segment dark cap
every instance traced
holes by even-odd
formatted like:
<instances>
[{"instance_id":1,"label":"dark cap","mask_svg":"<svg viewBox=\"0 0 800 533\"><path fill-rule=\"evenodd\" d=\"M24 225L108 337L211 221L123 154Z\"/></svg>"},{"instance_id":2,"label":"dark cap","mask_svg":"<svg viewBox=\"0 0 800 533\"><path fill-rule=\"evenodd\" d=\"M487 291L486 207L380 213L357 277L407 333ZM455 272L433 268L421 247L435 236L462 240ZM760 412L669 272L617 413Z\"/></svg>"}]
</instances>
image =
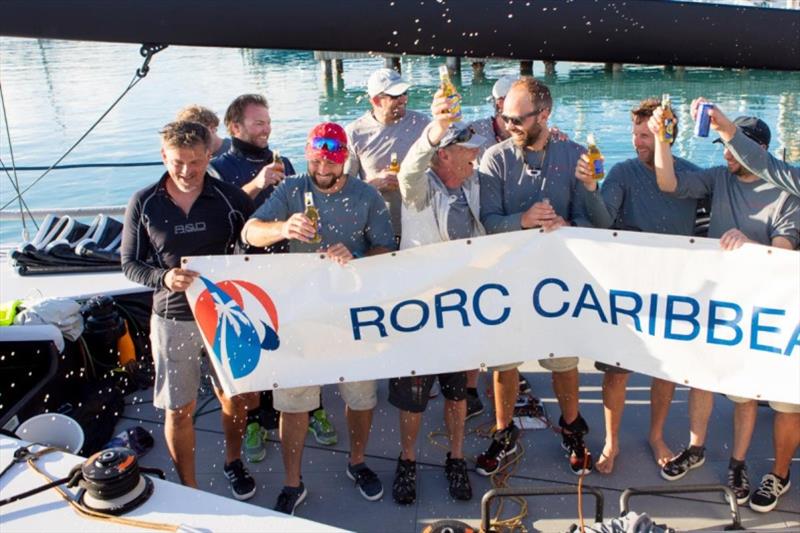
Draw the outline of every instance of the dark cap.
<instances>
[{"instance_id":1,"label":"dark cap","mask_svg":"<svg viewBox=\"0 0 800 533\"><path fill-rule=\"evenodd\" d=\"M741 116L736 118L733 122L742 132L746 136L757 143L768 147L771 139L771 133L769 128L766 123L755 117L745 116ZM713 142L722 142L720 138Z\"/></svg>"}]
</instances>

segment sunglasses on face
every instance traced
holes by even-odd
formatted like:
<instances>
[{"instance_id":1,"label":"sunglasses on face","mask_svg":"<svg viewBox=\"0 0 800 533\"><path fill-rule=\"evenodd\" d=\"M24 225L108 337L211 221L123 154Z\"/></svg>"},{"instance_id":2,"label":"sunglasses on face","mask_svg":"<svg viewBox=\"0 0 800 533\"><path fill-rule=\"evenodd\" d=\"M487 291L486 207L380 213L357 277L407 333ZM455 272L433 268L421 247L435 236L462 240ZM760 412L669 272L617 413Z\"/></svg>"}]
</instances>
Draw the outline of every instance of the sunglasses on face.
<instances>
[{"instance_id":1,"label":"sunglasses on face","mask_svg":"<svg viewBox=\"0 0 800 533\"><path fill-rule=\"evenodd\" d=\"M504 122L512 124L516 126L520 126L529 118L538 115L546 109L542 108L519 116L510 116L503 114L499 115Z\"/></svg>"},{"instance_id":2,"label":"sunglasses on face","mask_svg":"<svg viewBox=\"0 0 800 533\"><path fill-rule=\"evenodd\" d=\"M316 137L311 140L311 148L315 150L324 150L332 152L336 152L346 150L346 146L336 139L329 138L323 137Z\"/></svg>"}]
</instances>

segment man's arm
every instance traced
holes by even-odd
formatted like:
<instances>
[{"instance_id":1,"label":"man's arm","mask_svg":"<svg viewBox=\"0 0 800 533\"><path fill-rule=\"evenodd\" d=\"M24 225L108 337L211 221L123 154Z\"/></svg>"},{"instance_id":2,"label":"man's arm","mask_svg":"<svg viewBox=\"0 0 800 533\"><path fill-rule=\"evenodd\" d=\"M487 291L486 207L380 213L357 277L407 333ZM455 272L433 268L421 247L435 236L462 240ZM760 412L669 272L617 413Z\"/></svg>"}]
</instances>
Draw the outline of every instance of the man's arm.
<instances>
[{"instance_id":1,"label":"man's arm","mask_svg":"<svg viewBox=\"0 0 800 533\"><path fill-rule=\"evenodd\" d=\"M624 198L624 191L618 178L617 165L611 170L602 185L602 192L597 182L593 177L586 154L582 154L576 166L575 176L581 183L584 190L583 196L585 204L586 214L592 225L599 228L609 228L613 225L620 207Z\"/></svg>"},{"instance_id":2,"label":"man's arm","mask_svg":"<svg viewBox=\"0 0 800 533\"><path fill-rule=\"evenodd\" d=\"M648 122L648 127L655 136L655 140L654 161L657 184L660 190L670 193L675 192L678 186L678 181L674 169L674 160L671 151L670 143L661 141L660 129L663 122L663 111L661 107L657 107L654 111Z\"/></svg>"},{"instance_id":3,"label":"man's arm","mask_svg":"<svg viewBox=\"0 0 800 533\"><path fill-rule=\"evenodd\" d=\"M151 242L145 226L138 195L131 198L125 212L121 248L120 248L122 268L124 274L129 280L151 288L164 288L163 280L169 269L155 266L147 262L154 254Z\"/></svg>"},{"instance_id":4,"label":"man's arm","mask_svg":"<svg viewBox=\"0 0 800 533\"><path fill-rule=\"evenodd\" d=\"M261 168L261 169L252 180L242 186L242 190L249 196L254 199L264 190L271 186L277 186L285 177L284 173L275 170L275 162L272 163Z\"/></svg>"},{"instance_id":5,"label":"man's arm","mask_svg":"<svg viewBox=\"0 0 800 533\"><path fill-rule=\"evenodd\" d=\"M264 221L254 217L247 221L242 230L242 241L246 244L262 248L273 244L284 239L295 239L309 244L315 235L315 227L303 213L294 213L287 221Z\"/></svg>"}]
</instances>

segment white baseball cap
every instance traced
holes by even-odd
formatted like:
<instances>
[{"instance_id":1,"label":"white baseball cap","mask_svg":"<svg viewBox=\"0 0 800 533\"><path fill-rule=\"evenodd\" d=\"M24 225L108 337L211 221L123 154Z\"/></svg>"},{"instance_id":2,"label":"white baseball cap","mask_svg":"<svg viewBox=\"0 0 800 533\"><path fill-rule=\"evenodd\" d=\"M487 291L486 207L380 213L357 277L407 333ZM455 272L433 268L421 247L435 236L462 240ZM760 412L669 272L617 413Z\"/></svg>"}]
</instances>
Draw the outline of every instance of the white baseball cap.
<instances>
[{"instance_id":1,"label":"white baseball cap","mask_svg":"<svg viewBox=\"0 0 800 533\"><path fill-rule=\"evenodd\" d=\"M496 100L500 98L505 98L512 85L517 79L517 78L510 76L503 76L496 81L492 89L492 97Z\"/></svg>"},{"instance_id":2,"label":"white baseball cap","mask_svg":"<svg viewBox=\"0 0 800 533\"><path fill-rule=\"evenodd\" d=\"M398 96L403 94L409 89L410 85L403 80L400 74L396 70L388 68L382 68L373 72L370 76L367 83L367 90L368 94L371 98L383 93L393 96Z\"/></svg>"}]
</instances>

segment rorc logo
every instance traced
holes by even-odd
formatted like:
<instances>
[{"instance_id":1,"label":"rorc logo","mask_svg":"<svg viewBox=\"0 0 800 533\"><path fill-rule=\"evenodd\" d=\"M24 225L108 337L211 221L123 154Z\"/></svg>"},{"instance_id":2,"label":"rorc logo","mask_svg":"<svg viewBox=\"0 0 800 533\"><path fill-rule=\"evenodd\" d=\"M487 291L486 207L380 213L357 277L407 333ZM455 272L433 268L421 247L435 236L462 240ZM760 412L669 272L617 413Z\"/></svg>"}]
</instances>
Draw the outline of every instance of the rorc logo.
<instances>
[{"instance_id":1,"label":"rorc logo","mask_svg":"<svg viewBox=\"0 0 800 533\"><path fill-rule=\"evenodd\" d=\"M262 350L272 351L277 349L281 343L278 334L278 315L273 301L265 291L253 283L241 280L226 280L215 283L201 276L205 288L195 302L196 320L206 340L213 348L214 355L223 366L227 364L234 379L242 378L250 374L258 364Z\"/></svg>"}]
</instances>

